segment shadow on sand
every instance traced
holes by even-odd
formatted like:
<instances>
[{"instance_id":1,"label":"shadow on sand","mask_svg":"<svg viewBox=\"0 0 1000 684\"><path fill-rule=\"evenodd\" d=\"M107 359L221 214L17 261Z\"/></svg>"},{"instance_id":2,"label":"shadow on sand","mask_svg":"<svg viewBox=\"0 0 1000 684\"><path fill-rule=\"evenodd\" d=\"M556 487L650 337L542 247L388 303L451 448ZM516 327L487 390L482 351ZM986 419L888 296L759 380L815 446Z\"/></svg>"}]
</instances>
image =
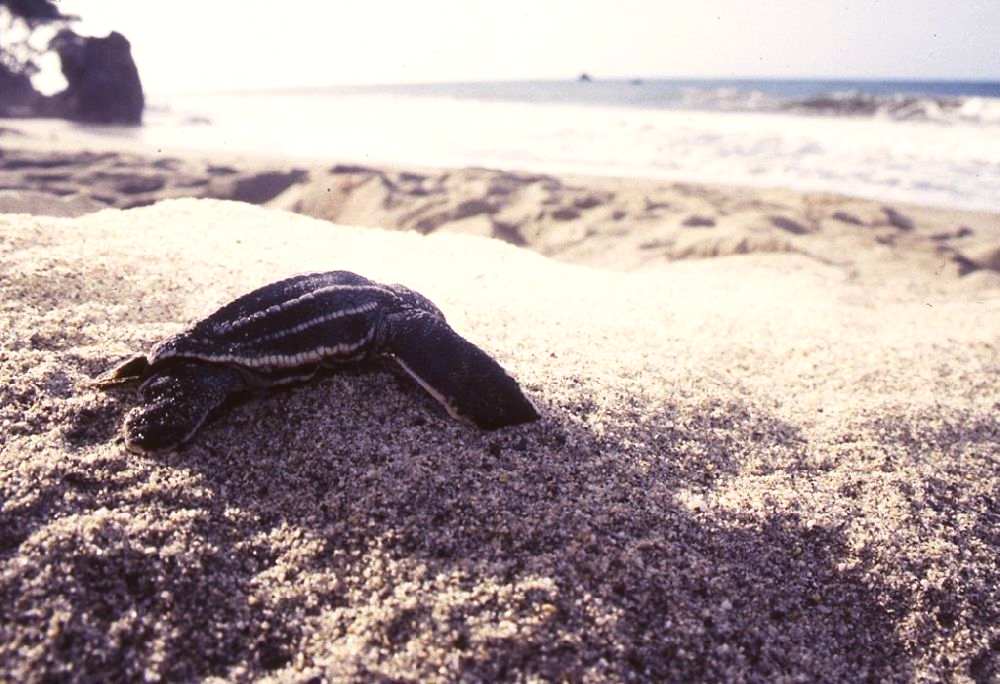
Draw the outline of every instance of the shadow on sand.
<instances>
[{"instance_id":1,"label":"shadow on sand","mask_svg":"<svg viewBox=\"0 0 1000 684\"><path fill-rule=\"evenodd\" d=\"M757 514L701 509L698 496L741 471L748 451L795 459L804 441L795 428L753 407L736 403L662 407L656 414L618 422L629 427L602 431L567 407L548 406L542 423L494 433L474 432L429 412L417 393L383 374L345 375L238 406L181 452L147 459L144 478L122 475L114 457L69 464L61 488L37 499L37 506L6 514L21 530L0 551L6 569L0 599L15 615L44 614L56 626L39 639L38 675L133 679L148 667L170 678L255 675L314 662L336 677L390 676L394 668L427 676L426 649L451 654L452 675L489 680L528 674L576 679L589 672L617 678L688 680L753 679L880 679L907 676L909 659L895 633L904 598L893 594L865 564L846 564L846 541L839 530L812 526L790 513ZM118 420L131 401L128 395L99 411L101 420ZM74 428L81 452L108 435ZM44 574L45 595L33 591Z\"/></svg>"}]
</instances>

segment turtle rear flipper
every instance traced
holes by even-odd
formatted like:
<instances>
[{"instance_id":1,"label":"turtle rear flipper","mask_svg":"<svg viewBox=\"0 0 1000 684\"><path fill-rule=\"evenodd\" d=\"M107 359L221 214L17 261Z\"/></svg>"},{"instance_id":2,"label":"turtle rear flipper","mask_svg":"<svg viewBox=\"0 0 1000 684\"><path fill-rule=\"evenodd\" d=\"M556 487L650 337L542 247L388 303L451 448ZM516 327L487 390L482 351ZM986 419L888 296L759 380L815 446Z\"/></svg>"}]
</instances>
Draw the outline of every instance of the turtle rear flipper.
<instances>
[{"instance_id":1,"label":"turtle rear flipper","mask_svg":"<svg viewBox=\"0 0 1000 684\"><path fill-rule=\"evenodd\" d=\"M136 355L107 371L91 381L92 386L103 388L112 387L137 382L145 376L149 369L149 364L146 355Z\"/></svg>"},{"instance_id":2,"label":"turtle rear flipper","mask_svg":"<svg viewBox=\"0 0 1000 684\"><path fill-rule=\"evenodd\" d=\"M193 436L213 412L233 394L247 388L247 383L239 370L225 366L185 361L153 375L138 390L143 403L127 415L123 425L123 434L127 448L133 452L144 453L167 450L181 445Z\"/></svg>"},{"instance_id":3,"label":"turtle rear flipper","mask_svg":"<svg viewBox=\"0 0 1000 684\"><path fill-rule=\"evenodd\" d=\"M536 420L539 414L517 383L498 363L482 350L459 335L444 321L426 312L411 310L388 317L385 351L391 354L402 369L442 405L453 417L470 422L481 428L490 430Z\"/></svg>"}]
</instances>

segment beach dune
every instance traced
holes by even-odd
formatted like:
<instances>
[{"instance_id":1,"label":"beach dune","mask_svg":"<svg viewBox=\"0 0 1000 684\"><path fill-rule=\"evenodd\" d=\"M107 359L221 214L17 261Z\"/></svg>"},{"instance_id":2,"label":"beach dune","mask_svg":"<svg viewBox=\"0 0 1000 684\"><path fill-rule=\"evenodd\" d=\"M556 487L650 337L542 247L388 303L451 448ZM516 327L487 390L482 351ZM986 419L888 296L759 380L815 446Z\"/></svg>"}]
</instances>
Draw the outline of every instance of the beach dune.
<instances>
[{"instance_id":1,"label":"beach dune","mask_svg":"<svg viewBox=\"0 0 1000 684\"><path fill-rule=\"evenodd\" d=\"M908 282L911 291L974 293L1000 289L1000 213L937 208L824 193L805 193L782 188L757 188L633 178L556 175L483 168L372 167L354 164L292 165L284 161L234 156L208 159L189 154L149 155L148 150L113 139L100 141L41 126L4 134L5 147L0 156L0 212L77 216L109 207L123 209L147 206L163 199L186 197L229 199L272 207L344 224L409 231L422 234L451 233L490 237L567 262L618 270L635 270L684 260L755 254L797 254L837 268L859 285Z\"/></svg>"},{"instance_id":2,"label":"beach dune","mask_svg":"<svg viewBox=\"0 0 1000 684\"><path fill-rule=\"evenodd\" d=\"M984 279L974 288L951 287L969 276L908 267L878 275L848 254L822 253L788 224L770 226L795 249L717 250L713 258L669 258L618 271L554 260L501 240L443 231L418 232L352 227L243 203L179 198L129 210L109 209L72 218L0 214L0 680L230 678L396 680L520 679L831 680L989 679L1000 675L999 542L1000 293ZM135 399L131 392L101 393L88 384L98 373L255 287L297 272L337 269L411 286L437 302L455 329L490 353L515 375L544 416L538 423L485 433L454 422L417 388L375 364L280 392L249 397L208 424L191 445L175 453L141 457L125 451L117 430Z\"/></svg>"}]
</instances>

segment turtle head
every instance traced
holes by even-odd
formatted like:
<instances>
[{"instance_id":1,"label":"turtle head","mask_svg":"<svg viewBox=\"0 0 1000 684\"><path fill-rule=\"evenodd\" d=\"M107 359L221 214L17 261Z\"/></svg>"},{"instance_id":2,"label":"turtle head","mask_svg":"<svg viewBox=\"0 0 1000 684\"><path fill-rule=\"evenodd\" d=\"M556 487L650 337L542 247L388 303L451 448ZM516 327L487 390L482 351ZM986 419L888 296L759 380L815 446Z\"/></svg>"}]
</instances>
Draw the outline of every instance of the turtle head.
<instances>
[{"instance_id":1,"label":"turtle head","mask_svg":"<svg viewBox=\"0 0 1000 684\"><path fill-rule=\"evenodd\" d=\"M122 427L122 432L127 450L140 454L146 454L173 449L179 446L192 436L200 424L189 416L176 416L177 408L168 402L160 401L155 403L145 404L130 411L126 417Z\"/></svg>"},{"instance_id":2,"label":"turtle head","mask_svg":"<svg viewBox=\"0 0 1000 684\"><path fill-rule=\"evenodd\" d=\"M245 388L245 382L239 370L229 366L182 361L156 371L138 388L142 404L128 413L124 421L122 430L126 446L131 452L148 453L173 449L188 441L215 410L221 406L230 395Z\"/></svg>"}]
</instances>

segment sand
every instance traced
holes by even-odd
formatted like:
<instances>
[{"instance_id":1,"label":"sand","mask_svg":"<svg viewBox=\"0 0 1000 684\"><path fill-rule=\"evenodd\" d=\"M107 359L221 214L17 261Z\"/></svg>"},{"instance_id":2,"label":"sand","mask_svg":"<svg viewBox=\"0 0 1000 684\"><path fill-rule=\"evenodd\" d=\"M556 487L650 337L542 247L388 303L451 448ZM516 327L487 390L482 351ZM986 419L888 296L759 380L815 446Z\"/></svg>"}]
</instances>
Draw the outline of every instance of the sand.
<instances>
[{"instance_id":1,"label":"sand","mask_svg":"<svg viewBox=\"0 0 1000 684\"><path fill-rule=\"evenodd\" d=\"M207 158L172 149L154 154L129 137L97 137L40 120L0 130L0 211L76 217L105 207L132 208L179 196L230 199L269 206L345 224L432 233L457 233L492 237L564 261L617 270L634 270L684 260L744 254L796 254L839 269L862 286L907 282L913 294L943 292L971 294L1000 288L1000 214L935 208L822 193L803 193L781 188L754 188L628 178L558 176L480 168L455 169L370 167L344 163L321 165L225 154Z\"/></svg>"},{"instance_id":2,"label":"sand","mask_svg":"<svg viewBox=\"0 0 1000 684\"><path fill-rule=\"evenodd\" d=\"M456 170L393 170L341 165L314 171L308 181L291 187L268 205L348 224L411 230L423 233L456 232L497 238L566 261L626 271L678 260L755 253L794 253L840 267L864 285L907 277L915 271L942 276L933 280L945 287L974 288L981 282L1000 285L993 271L1000 269L1000 215L893 204L826 194L800 193L783 189L740 188L646 180L543 175L471 168ZM960 283L957 279L978 271L977 276Z\"/></svg>"},{"instance_id":3,"label":"sand","mask_svg":"<svg viewBox=\"0 0 1000 684\"><path fill-rule=\"evenodd\" d=\"M805 232L769 223L795 249L712 248L715 258L690 258L674 242L655 258L597 269L616 241L595 234L600 249L547 250L545 229L523 246L443 229L418 232L350 227L247 204L204 199L175 199L129 210L107 209L73 218L0 214L0 681L224 678L277 681L629 680L844 681L977 680L1000 677L1000 354L1000 294L986 266L962 274L952 255L931 248L929 210L889 207L917 223L899 228L882 206L859 200L849 212L861 225L819 215ZM117 430L135 395L97 392L87 381L107 367L197 319L236 295L290 273L335 267L406 284L434 299L458 331L485 348L514 373L545 416L538 423L489 433L458 425L411 384L378 366L336 374L309 385L250 398L217 417L187 449L151 457L127 453ZM795 222L818 205L800 198L801 215L772 207L772 194L698 187L690 205L649 208L663 218L663 239L719 228L674 225L675 214L715 218L782 215ZM942 245L987 239L997 217L967 215L973 234L940 239ZM488 223L545 190L541 181L521 182ZM329 174L377 186L394 171ZM539 226L561 221L543 198L536 201ZM624 189L589 210L612 212ZM859 248L870 240L883 249L878 259ZM692 189L671 184L663 191L680 198ZM313 175L285 192L309 190Z\"/></svg>"}]
</instances>

